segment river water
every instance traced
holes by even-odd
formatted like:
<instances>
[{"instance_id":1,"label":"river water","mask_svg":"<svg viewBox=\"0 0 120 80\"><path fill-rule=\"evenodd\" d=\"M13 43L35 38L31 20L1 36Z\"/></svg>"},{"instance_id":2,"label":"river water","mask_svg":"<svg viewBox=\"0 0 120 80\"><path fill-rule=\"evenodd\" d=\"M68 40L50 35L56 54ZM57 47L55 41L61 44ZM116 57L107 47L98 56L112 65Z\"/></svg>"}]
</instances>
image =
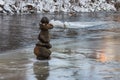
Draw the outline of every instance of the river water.
<instances>
[{"instance_id":1,"label":"river water","mask_svg":"<svg viewBox=\"0 0 120 80\"><path fill-rule=\"evenodd\" d=\"M0 80L120 80L120 47L120 14L116 12L117 13L109 13L104 12L100 13L80 13L75 16L71 17L67 14L63 15L62 14L58 15L48 14L33 14L13 15L6 15L0 14ZM33 50L37 41L37 37L39 33L39 22L42 17L42 16L46 16L50 19L59 20L63 22L67 21L70 22L82 22L89 26L90 25L86 23L98 23L98 25L94 25L90 27L80 28L59 28L55 27L54 29L50 31L51 36L52 52L51 59L49 60L39 60L41 61L36 60ZM103 24L99 24L99 22L106 22Z\"/></svg>"}]
</instances>

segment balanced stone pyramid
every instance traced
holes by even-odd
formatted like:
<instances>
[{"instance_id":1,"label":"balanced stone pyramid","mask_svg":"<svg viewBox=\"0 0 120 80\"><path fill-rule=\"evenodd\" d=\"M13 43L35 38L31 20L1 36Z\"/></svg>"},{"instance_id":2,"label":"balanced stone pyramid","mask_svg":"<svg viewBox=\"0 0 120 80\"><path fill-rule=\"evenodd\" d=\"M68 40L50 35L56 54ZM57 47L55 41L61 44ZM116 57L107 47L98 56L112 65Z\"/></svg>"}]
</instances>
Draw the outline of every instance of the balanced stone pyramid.
<instances>
[{"instance_id":1,"label":"balanced stone pyramid","mask_svg":"<svg viewBox=\"0 0 120 80\"><path fill-rule=\"evenodd\" d=\"M41 30L39 34L38 39L39 40L37 44L36 42L36 45L34 49L34 54L35 54L37 59L40 60L49 59L51 54L50 48L53 46L50 44L50 38L49 29L52 29L53 27L53 25L51 24L49 24L49 19L47 17L43 17L40 22L39 25L40 26L39 29Z\"/></svg>"}]
</instances>

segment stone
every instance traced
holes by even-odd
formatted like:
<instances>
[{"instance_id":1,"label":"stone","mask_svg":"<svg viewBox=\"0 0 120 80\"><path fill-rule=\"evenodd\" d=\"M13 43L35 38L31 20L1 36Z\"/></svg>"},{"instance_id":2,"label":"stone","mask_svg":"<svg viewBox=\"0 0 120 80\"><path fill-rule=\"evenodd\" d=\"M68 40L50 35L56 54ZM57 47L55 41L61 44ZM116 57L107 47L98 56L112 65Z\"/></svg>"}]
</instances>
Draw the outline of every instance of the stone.
<instances>
[{"instance_id":1,"label":"stone","mask_svg":"<svg viewBox=\"0 0 120 80\"><path fill-rule=\"evenodd\" d=\"M35 46L34 50L34 54L38 57L35 57L39 60L49 59L51 54L51 51L45 47L39 46Z\"/></svg>"},{"instance_id":2,"label":"stone","mask_svg":"<svg viewBox=\"0 0 120 80\"><path fill-rule=\"evenodd\" d=\"M40 24L40 28L39 28L41 31L38 37L39 40L45 43L51 42L50 41L49 29L52 29L53 27L53 25L49 24Z\"/></svg>"},{"instance_id":3,"label":"stone","mask_svg":"<svg viewBox=\"0 0 120 80\"><path fill-rule=\"evenodd\" d=\"M48 49L52 48L52 45L49 43L42 43L40 40L36 45L36 46L40 46L45 47Z\"/></svg>"},{"instance_id":4,"label":"stone","mask_svg":"<svg viewBox=\"0 0 120 80\"><path fill-rule=\"evenodd\" d=\"M49 19L47 17L43 17L41 20L42 25L44 23L48 24L49 23Z\"/></svg>"}]
</instances>

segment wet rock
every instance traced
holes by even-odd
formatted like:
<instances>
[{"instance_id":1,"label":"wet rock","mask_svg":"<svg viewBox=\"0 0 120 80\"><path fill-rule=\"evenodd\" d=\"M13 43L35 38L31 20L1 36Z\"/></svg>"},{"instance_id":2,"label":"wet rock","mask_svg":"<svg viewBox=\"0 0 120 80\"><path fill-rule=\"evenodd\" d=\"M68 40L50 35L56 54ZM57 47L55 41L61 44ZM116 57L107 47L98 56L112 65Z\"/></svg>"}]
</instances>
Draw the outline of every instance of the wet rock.
<instances>
[{"instance_id":1,"label":"wet rock","mask_svg":"<svg viewBox=\"0 0 120 80\"><path fill-rule=\"evenodd\" d=\"M41 20L41 23L44 24L44 23L48 24L49 23L49 19L47 17L43 17Z\"/></svg>"},{"instance_id":2,"label":"wet rock","mask_svg":"<svg viewBox=\"0 0 120 80\"><path fill-rule=\"evenodd\" d=\"M34 54L38 57L35 57L39 60L49 59L51 54L51 51L45 47L41 46L36 46L34 49Z\"/></svg>"},{"instance_id":3,"label":"wet rock","mask_svg":"<svg viewBox=\"0 0 120 80\"><path fill-rule=\"evenodd\" d=\"M49 31L48 30L53 28L54 27L50 24L46 24L42 23L41 25L40 23L40 29L41 31L38 37L38 38L41 42L46 43L50 42L50 38ZM47 22L47 21L46 20L46 22Z\"/></svg>"},{"instance_id":4,"label":"wet rock","mask_svg":"<svg viewBox=\"0 0 120 80\"><path fill-rule=\"evenodd\" d=\"M39 41L36 45L36 46L40 46L45 47L48 49L52 48L52 45L49 43L43 43Z\"/></svg>"}]
</instances>

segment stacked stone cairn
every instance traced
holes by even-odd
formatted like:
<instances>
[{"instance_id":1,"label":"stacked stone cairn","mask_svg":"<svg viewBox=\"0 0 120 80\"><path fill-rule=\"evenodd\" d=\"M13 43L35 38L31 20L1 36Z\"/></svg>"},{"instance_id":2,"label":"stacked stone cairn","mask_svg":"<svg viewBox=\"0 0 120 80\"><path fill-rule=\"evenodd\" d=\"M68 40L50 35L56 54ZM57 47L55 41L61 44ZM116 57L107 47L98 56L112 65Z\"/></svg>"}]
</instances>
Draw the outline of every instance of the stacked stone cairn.
<instances>
[{"instance_id":1,"label":"stacked stone cairn","mask_svg":"<svg viewBox=\"0 0 120 80\"><path fill-rule=\"evenodd\" d=\"M49 49L53 46L50 44L50 40L49 29L52 29L53 27L53 25L51 24L49 24L49 19L47 17L43 17L40 22L39 25L40 26L39 29L41 30L39 34L38 39L39 40L37 44L36 42L36 45L34 49L34 54L35 54L37 59L39 60L50 59L51 51Z\"/></svg>"}]
</instances>

